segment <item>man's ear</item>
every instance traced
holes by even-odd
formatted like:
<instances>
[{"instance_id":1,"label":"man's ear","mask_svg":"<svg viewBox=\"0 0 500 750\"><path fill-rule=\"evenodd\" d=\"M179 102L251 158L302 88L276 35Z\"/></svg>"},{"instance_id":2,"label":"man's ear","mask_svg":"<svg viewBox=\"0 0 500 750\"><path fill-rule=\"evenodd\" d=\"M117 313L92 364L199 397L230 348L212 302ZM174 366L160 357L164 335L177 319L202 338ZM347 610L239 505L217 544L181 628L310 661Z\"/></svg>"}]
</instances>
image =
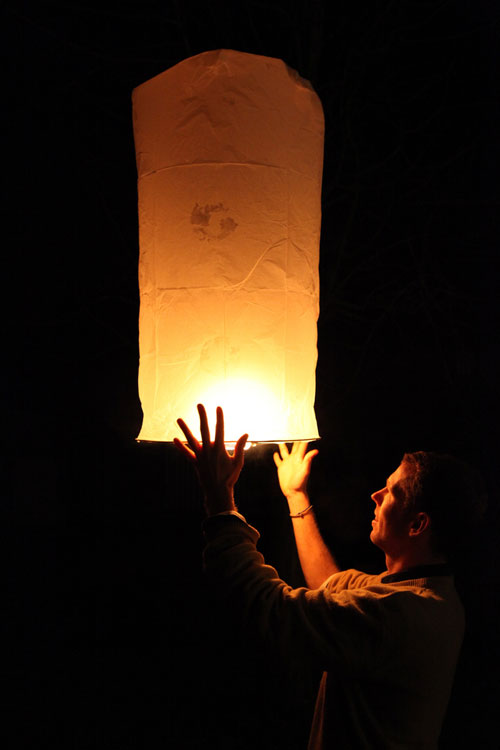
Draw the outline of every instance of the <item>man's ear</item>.
<instances>
[{"instance_id":1,"label":"man's ear","mask_svg":"<svg viewBox=\"0 0 500 750\"><path fill-rule=\"evenodd\" d=\"M431 524L431 520L429 516L426 512L418 512L412 520L410 524L409 533L410 536L417 536L423 533L430 528Z\"/></svg>"}]
</instances>

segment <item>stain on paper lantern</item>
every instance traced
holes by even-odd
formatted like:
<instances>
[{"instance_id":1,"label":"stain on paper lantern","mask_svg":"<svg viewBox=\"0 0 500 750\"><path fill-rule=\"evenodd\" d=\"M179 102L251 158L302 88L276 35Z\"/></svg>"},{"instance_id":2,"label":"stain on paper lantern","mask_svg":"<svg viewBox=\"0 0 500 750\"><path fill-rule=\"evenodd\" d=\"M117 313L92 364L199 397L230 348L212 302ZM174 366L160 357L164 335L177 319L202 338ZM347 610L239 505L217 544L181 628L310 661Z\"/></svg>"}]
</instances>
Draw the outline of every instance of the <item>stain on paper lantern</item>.
<instances>
[{"instance_id":1,"label":"stain on paper lantern","mask_svg":"<svg viewBox=\"0 0 500 750\"><path fill-rule=\"evenodd\" d=\"M218 50L191 57L136 88L132 95L138 179L140 248L139 392L144 416L139 440L170 441L181 435L175 420L181 415L193 428L197 423L196 403L205 403L212 421L218 404L224 408L228 443L248 431L251 442L310 440L318 437L314 406L319 304L319 248L324 125L321 105L311 86L280 60L228 50Z\"/></svg>"},{"instance_id":2,"label":"stain on paper lantern","mask_svg":"<svg viewBox=\"0 0 500 750\"><path fill-rule=\"evenodd\" d=\"M212 217L214 213L225 212L229 211L222 204L199 206L197 202L193 209L191 217L191 224L196 225L194 230L200 240L222 240L233 232L238 226L236 222L229 216L225 217L221 217L217 220L212 221Z\"/></svg>"}]
</instances>

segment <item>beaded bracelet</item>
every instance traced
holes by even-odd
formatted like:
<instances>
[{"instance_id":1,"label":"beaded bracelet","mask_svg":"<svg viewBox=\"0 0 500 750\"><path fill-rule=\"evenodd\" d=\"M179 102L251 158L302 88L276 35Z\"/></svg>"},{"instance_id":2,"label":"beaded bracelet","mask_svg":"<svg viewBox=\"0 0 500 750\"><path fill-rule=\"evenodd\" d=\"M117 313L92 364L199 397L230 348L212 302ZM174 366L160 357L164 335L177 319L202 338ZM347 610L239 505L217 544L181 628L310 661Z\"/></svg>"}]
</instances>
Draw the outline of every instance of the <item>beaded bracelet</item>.
<instances>
[{"instance_id":1,"label":"beaded bracelet","mask_svg":"<svg viewBox=\"0 0 500 750\"><path fill-rule=\"evenodd\" d=\"M307 514L313 507L312 503L310 506L296 514L290 514L290 518L301 518Z\"/></svg>"}]
</instances>

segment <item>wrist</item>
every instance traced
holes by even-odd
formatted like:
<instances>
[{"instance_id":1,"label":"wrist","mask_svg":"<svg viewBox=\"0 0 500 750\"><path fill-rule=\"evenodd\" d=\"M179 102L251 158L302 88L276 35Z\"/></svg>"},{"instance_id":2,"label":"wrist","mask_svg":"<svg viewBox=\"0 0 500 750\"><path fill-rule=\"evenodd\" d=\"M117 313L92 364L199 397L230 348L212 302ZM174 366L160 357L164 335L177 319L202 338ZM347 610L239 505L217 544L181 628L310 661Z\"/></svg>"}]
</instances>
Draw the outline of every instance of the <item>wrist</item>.
<instances>
[{"instance_id":1,"label":"wrist","mask_svg":"<svg viewBox=\"0 0 500 750\"><path fill-rule=\"evenodd\" d=\"M295 490L297 491L287 492L286 497L289 506L290 512L295 513L310 505L310 500L307 492L302 490Z\"/></svg>"},{"instance_id":2,"label":"wrist","mask_svg":"<svg viewBox=\"0 0 500 750\"><path fill-rule=\"evenodd\" d=\"M225 488L205 494L205 505L209 516L228 511L238 511L235 503L233 489Z\"/></svg>"}]
</instances>

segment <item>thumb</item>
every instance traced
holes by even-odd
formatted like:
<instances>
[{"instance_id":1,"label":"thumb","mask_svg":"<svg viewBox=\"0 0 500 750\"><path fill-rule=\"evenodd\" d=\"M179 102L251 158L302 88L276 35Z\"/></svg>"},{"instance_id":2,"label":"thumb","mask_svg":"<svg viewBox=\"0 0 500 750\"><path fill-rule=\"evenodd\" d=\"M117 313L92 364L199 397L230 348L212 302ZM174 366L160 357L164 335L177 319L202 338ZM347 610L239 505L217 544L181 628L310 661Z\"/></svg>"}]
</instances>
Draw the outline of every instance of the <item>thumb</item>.
<instances>
[{"instance_id":1,"label":"thumb","mask_svg":"<svg viewBox=\"0 0 500 750\"><path fill-rule=\"evenodd\" d=\"M243 434L238 440L235 446L234 452L234 456L235 462L238 468L242 468L244 461L244 449L248 438L248 434Z\"/></svg>"},{"instance_id":2,"label":"thumb","mask_svg":"<svg viewBox=\"0 0 500 750\"><path fill-rule=\"evenodd\" d=\"M309 451L304 458L304 465L308 476L309 476L311 469L311 465L314 458L318 455L319 451L316 449Z\"/></svg>"}]
</instances>

